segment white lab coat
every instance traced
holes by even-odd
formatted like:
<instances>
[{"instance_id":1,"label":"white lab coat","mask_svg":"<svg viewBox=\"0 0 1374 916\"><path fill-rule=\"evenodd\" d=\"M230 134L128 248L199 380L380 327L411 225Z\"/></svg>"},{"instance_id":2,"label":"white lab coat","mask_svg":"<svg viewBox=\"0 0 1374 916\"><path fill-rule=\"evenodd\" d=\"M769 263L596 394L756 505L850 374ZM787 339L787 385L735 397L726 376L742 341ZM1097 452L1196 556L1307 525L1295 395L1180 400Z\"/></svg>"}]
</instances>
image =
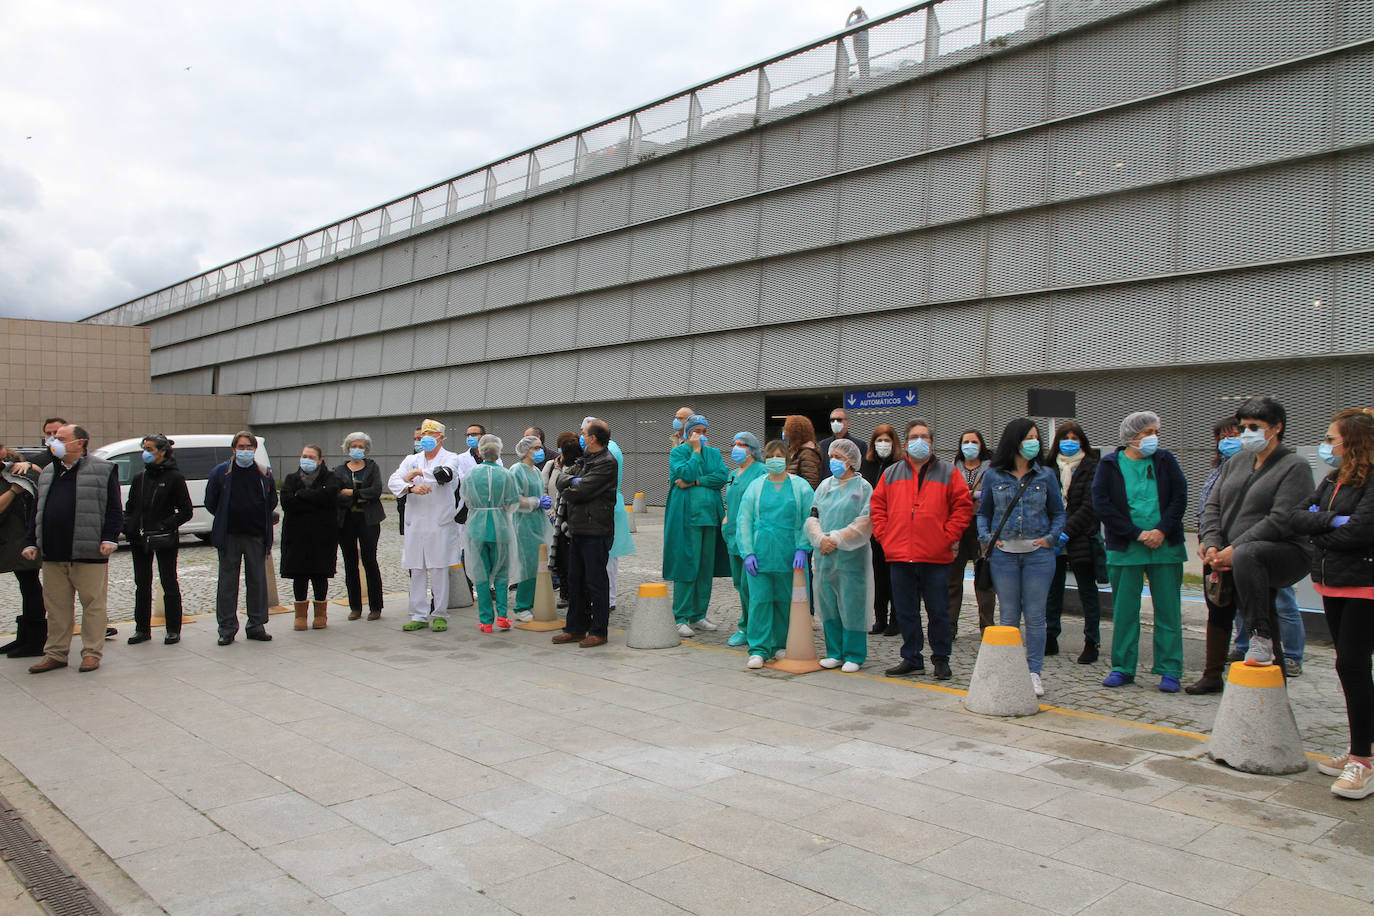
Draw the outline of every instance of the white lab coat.
<instances>
[{"instance_id":1,"label":"white lab coat","mask_svg":"<svg viewBox=\"0 0 1374 916\"><path fill-rule=\"evenodd\" d=\"M401 565L407 569L442 569L461 563L460 526L455 523L456 499L462 473L459 456L440 447L433 459L427 459L424 453L415 453L406 457L390 478L388 486L392 494L399 497L408 485L423 483L432 489L429 494L407 494L405 516L406 524ZM453 472L453 479L444 485L435 481L434 470L445 465ZM406 476L412 469L421 469L422 475L407 483Z\"/></svg>"}]
</instances>

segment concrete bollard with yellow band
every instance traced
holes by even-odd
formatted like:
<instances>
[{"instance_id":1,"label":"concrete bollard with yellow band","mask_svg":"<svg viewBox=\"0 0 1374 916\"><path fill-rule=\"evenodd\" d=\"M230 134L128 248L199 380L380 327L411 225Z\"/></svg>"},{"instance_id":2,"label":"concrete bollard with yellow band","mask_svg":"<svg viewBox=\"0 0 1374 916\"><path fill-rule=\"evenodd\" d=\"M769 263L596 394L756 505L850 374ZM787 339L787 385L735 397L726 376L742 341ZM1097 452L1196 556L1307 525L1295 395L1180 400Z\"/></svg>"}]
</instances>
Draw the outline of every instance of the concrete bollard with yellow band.
<instances>
[{"instance_id":1,"label":"concrete bollard with yellow band","mask_svg":"<svg viewBox=\"0 0 1374 916\"><path fill-rule=\"evenodd\" d=\"M633 511L638 514L642 515L645 511L645 498L643 493L635 493L633 499Z\"/></svg>"},{"instance_id":2,"label":"concrete bollard with yellow band","mask_svg":"<svg viewBox=\"0 0 1374 916\"><path fill-rule=\"evenodd\" d=\"M1303 772L1307 767L1307 760L1302 747L1301 738L1287 694L1283 673L1277 665L1251 667L1237 661L1231 665L1214 723L1208 753L1213 760L1243 772L1270 775L1279 775Z\"/></svg>"},{"instance_id":3,"label":"concrete bollard with yellow band","mask_svg":"<svg viewBox=\"0 0 1374 916\"><path fill-rule=\"evenodd\" d=\"M795 569L786 649L784 658L766 662L765 667L794 674L800 674L823 670L816 653L809 603L807 599L806 574L805 569Z\"/></svg>"},{"instance_id":4,"label":"concrete bollard with yellow band","mask_svg":"<svg viewBox=\"0 0 1374 916\"><path fill-rule=\"evenodd\" d=\"M681 638L677 631L667 583L643 583L638 590L637 599L627 634L627 645L632 648L643 649L671 648L681 645Z\"/></svg>"},{"instance_id":5,"label":"concrete bollard with yellow band","mask_svg":"<svg viewBox=\"0 0 1374 916\"><path fill-rule=\"evenodd\" d=\"M628 531L632 533L637 533L637 520L635 507L632 505L627 507Z\"/></svg>"},{"instance_id":6,"label":"concrete bollard with yellow band","mask_svg":"<svg viewBox=\"0 0 1374 916\"><path fill-rule=\"evenodd\" d=\"M1039 712L1039 702L1034 694L1019 628L1010 626L989 626L983 631L982 640L964 704L969 711L991 716L1028 716Z\"/></svg>"},{"instance_id":7,"label":"concrete bollard with yellow band","mask_svg":"<svg viewBox=\"0 0 1374 916\"><path fill-rule=\"evenodd\" d=\"M542 543L539 548L539 556L534 599L531 610L533 617L532 621L516 624L517 628L538 632L544 632L563 628L565 622L557 614L551 576L548 566L548 545Z\"/></svg>"}]
</instances>

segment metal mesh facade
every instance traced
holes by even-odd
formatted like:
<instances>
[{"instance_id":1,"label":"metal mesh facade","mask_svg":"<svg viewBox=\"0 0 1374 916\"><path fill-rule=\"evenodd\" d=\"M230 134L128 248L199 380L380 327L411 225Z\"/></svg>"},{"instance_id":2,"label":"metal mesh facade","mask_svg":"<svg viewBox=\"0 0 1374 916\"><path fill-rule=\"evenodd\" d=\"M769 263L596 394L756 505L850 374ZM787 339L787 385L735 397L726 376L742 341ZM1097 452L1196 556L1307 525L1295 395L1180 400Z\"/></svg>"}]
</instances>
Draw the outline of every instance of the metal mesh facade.
<instances>
[{"instance_id":1,"label":"metal mesh facade","mask_svg":"<svg viewBox=\"0 0 1374 916\"><path fill-rule=\"evenodd\" d=\"M335 439L361 425L397 460L417 416L484 422L509 440L533 422L552 436L592 414L606 417L628 457L626 489L663 497L668 419L683 402L708 412L718 436L762 427L764 393L913 384L947 454L966 425L994 433L1025 408L1025 388L1074 388L1086 430L1106 444L1124 412L1154 408L1192 480L1206 467L1211 423L1245 395L1272 393L1288 403L1293 441L1314 441L1338 406L1374 403L1374 203L1374 7L1354 0L1112 0L1021 4L943 0L873 27L868 79L851 62L852 40L810 48L577 135L563 168L545 151L488 168L482 206L427 223L423 203L409 232L378 218L376 240L313 259L304 240L299 261L255 282L196 279L198 293L167 291L91 320L136 321L151 327L155 391L252 395L251 421L278 447ZM876 417L857 416L855 430L865 434Z\"/></svg>"}]
</instances>

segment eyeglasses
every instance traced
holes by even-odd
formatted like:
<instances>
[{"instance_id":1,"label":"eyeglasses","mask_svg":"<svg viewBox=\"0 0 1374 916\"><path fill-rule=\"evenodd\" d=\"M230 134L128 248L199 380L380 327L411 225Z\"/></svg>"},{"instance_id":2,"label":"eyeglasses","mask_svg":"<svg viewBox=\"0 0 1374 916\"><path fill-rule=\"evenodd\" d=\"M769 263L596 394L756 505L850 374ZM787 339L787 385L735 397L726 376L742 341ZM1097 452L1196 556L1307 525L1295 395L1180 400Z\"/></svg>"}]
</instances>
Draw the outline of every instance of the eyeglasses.
<instances>
[{"instance_id":1,"label":"eyeglasses","mask_svg":"<svg viewBox=\"0 0 1374 916\"><path fill-rule=\"evenodd\" d=\"M1240 429L1253 432L1257 431L1264 432L1268 430L1267 424L1251 422L1246 422L1241 424Z\"/></svg>"}]
</instances>

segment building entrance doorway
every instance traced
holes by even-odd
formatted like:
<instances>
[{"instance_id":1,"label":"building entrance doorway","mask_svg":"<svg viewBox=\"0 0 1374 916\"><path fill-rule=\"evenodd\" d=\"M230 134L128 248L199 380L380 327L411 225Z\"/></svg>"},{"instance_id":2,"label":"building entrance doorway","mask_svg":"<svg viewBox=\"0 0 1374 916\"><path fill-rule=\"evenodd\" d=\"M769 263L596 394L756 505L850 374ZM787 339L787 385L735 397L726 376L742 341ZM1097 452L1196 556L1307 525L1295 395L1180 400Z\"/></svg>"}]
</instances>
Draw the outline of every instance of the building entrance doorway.
<instances>
[{"instance_id":1,"label":"building entrance doorway","mask_svg":"<svg viewBox=\"0 0 1374 916\"><path fill-rule=\"evenodd\" d=\"M796 413L810 418L815 430L817 443L831 435L829 420L831 410L842 406L843 391L837 388L833 392L770 395L765 397L765 441L780 438L786 417Z\"/></svg>"}]
</instances>

